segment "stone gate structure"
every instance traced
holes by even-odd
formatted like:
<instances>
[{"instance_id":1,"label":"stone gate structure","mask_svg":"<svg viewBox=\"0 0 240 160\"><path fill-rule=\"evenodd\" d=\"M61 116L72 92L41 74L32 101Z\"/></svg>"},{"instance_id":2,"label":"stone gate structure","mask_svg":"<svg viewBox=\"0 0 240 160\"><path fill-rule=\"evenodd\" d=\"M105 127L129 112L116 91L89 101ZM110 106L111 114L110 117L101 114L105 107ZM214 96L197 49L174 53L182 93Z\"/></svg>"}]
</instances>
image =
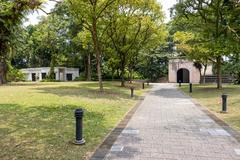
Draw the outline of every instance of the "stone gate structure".
<instances>
[{"instance_id":1,"label":"stone gate structure","mask_svg":"<svg viewBox=\"0 0 240 160\"><path fill-rule=\"evenodd\" d=\"M185 83L200 83L200 80L201 78L199 70L195 67L194 66L192 61L181 59L172 59L168 61L170 62L169 63L168 70L169 68L168 81L171 83L180 83L178 82ZM212 75L212 65L209 65L206 72L206 75Z\"/></svg>"}]
</instances>

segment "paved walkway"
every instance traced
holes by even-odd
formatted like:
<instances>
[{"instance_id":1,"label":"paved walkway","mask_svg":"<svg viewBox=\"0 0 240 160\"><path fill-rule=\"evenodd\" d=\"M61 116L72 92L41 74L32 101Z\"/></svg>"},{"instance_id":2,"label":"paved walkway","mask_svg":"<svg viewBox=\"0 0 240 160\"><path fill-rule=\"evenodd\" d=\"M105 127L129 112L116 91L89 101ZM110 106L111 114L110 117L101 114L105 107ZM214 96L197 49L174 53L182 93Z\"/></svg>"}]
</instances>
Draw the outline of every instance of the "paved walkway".
<instances>
[{"instance_id":1,"label":"paved walkway","mask_svg":"<svg viewBox=\"0 0 240 160\"><path fill-rule=\"evenodd\" d=\"M105 157L106 160L129 160L127 159L136 160L240 160L240 143L212 119L208 116L187 97L175 88L173 84L155 84L152 90L140 106L129 122L127 126L122 132L112 147L110 152Z\"/></svg>"}]
</instances>

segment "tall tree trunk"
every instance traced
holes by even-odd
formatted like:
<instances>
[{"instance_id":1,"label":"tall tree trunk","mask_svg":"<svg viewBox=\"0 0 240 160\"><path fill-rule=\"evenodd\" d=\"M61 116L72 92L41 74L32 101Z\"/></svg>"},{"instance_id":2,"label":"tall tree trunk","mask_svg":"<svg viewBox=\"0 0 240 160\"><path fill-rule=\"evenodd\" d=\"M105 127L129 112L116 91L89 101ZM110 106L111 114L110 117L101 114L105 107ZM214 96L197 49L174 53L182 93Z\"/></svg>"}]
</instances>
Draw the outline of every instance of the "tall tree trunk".
<instances>
[{"instance_id":1,"label":"tall tree trunk","mask_svg":"<svg viewBox=\"0 0 240 160\"><path fill-rule=\"evenodd\" d=\"M125 68L123 64L121 66L121 87L125 87L125 77L124 79L125 72Z\"/></svg>"},{"instance_id":2,"label":"tall tree trunk","mask_svg":"<svg viewBox=\"0 0 240 160\"><path fill-rule=\"evenodd\" d=\"M124 53L120 53L119 55L121 55L121 68L120 66L121 74L121 87L125 87L125 77L124 79L125 71L125 57Z\"/></svg>"},{"instance_id":3,"label":"tall tree trunk","mask_svg":"<svg viewBox=\"0 0 240 160\"><path fill-rule=\"evenodd\" d=\"M239 71L236 77L236 83L239 84L240 84L240 73Z\"/></svg>"},{"instance_id":4,"label":"tall tree trunk","mask_svg":"<svg viewBox=\"0 0 240 160\"><path fill-rule=\"evenodd\" d=\"M94 45L94 49L96 54L97 68L97 72L99 83L99 88L100 92L103 92L103 84L102 80L101 65L101 51L98 40L97 29L97 21L95 16L93 19L92 33L92 37Z\"/></svg>"},{"instance_id":5,"label":"tall tree trunk","mask_svg":"<svg viewBox=\"0 0 240 160\"><path fill-rule=\"evenodd\" d=\"M235 77L235 74L234 77L236 78L236 82L234 83L239 84L240 84L240 70L238 70ZM237 51L236 55L235 64L240 64L240 55Z\"/></svg>"},{"instance_id":6,"label":"tall tree trunk","mask_svg":"<svg viewBox=\"0 0 240 160\"><path fill-rule=\"evenodd\" d=\"M7 83L7 64L5 59L1 59L0 62L0 85Z\"/></svg>"},{"instance_id":7,"label":"tall tree trunk","mask_svg":"<svg viewBox=\"0 0 240 160\"><path fill-rule=\"evenodd\" d=\"M7 63L7 55L8 51L7 42L1 41L0 42L0 85L7 83L7 74L8 70Z\"/></svg>"},{"instance_id":8,"label":"tall tree trunk","mask_svg":"<svg viewBox=\"0 0 240 160\"><path fill-rule=\"evenodd\" d=\"M84 77L87 81L88 73L88 63L87 60L88 62L87 56L84 56Z\"/></svg>"},{"instance_id":9,"label":"tall tree trunk","mask_svg":"<svg viewBox=\"0 0 240 160\"><path fill-rule=\"evenodd\" d=\"M52 80L56 80L56 76L54 70L56 64L55 63L55 58L56 58L54 54L53 54L51 58L50 66L49 77L47 78L50 78ZM60 77L59 76L59 78L60 78Z\"/></svg>"},{"instance_id":10,"label":"tall tree trunk","mask_svg":"<svg viewBox=\"0 0 240 160\"><path fill-rule=\"evenodd\" d=\"M117 77L119 80L120 76L119 67L117 70Z\"/></svg>"},{"instance_id":11,"label":"tall tree trunk","mask_svg":"<svg viewBox=\"0 0 240 160\"><path fill-rule=\"evenodd\" d=\"M199 70L200 78L200 84L202 84L202 78L201 80L202 76L202 70L201 69L197 69Z\"/></svg>"},{"instance_id":12,"label":"tall tree trunk","mask_svg":"<svg viewBox=\"0 0 240 160\"><path fill-rule=\"evenodd\" d=\"M219 56L218 55L216 64L217 68L217 87L218 89L222 89L222 58L223 57Z\"/></svg>"},{"instance_id":13,"label":"tall tree trunk","mask_svg":"<svg viewBox=\"0 0 240 160\"><path fill-rule=\"evenodd\" d=\"M112 82L114 79L114 72L115 72L113 67L111 72Z\"/></svg>"},{"instance_id":14,"label":"tall tree trunk","mask_svg":"<svg viewBox=\"0 0 240 160\"><path fill-rule=\"evenodd\" d=\"M131 66L129 69L129 78L130 84L132 84L133 76L133 70Z\"/></svg>"},{"instance_id":15,"label":"tall tree trunk","mask_svg":"<svg viewBox=\"0 0 240 160\"><path fill-rule=\"evenodd\" d=\"M206 73L208 65L207 64L203 65L204 67L203 80L203 82L201 83L205 84L206 82L205 77L206 79Z\"/></svg>"},{"instance_id":16,"label":"tall tree trunk","mask_svg":"<svg viewBox=\"0 0 240 160\"><path fill-rule=\"evenodd\" d=\"M221 68L222 70L221 66L222 68L221 64L222 66L221 62L222 64L222 57L220 56L218 56L216 60L217 72L217 87L218 89L222 89L222 73ZM218 41L220 33L219 34L220 28L219 30L220 23L219 25L220 21L220 4L221 0L217 0L217 4L216 19L216 43L218 43Z\"/></svg>"},{"instance_id":17,"label":"tall tree trunk","mask_svg":"<svg viewBox=\"0 0 240 160\"><path fill-rule=\"evenodd\" d=\"M87 58L88 56L87 65L87 81L91 81L91 55L89 52L88 54Z\"/></svg>"}]
</instances>

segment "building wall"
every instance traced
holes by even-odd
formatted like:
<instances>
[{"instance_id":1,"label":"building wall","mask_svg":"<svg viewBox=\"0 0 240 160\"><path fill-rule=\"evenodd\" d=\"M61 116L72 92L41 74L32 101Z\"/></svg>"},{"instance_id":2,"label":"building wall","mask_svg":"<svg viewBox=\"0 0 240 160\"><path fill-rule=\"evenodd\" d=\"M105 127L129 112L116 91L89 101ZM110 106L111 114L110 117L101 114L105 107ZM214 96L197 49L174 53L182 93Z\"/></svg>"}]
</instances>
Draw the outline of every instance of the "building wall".
<instances>
[{"instance_id":1,"label":"building wall","mask_svg":"<svg viewBox=\"0 0 240 160\"><path fill-rule=\"evenodd\" d=\"M72 76L73 80L78 77L79 77L79 69L77 68L66 68L65 80L66 79L67 79L66 75L67 77L67 74L72 74Z\"/></svg>"},{"instance_id":2,"label":"building wall","mask_svg":"<svg viewBox=\"0 0 240 160\"><path fill-rule=\"evenodd\" d=\"M211 65L209 65L207 66L206 75L213 75L213 71L211 70L213 70L213 66ZM202 68L202 76L204 72L204 71Z\"/></svg>"},{"instance_id":3,"label":"building wall","mask_svg":"<svg viewBox=\"0 0 240 160\"><path fill-rule=\"evenodd\" d=\"M77 68L73 68L59 67L55 67L54 69L56 80L60 80L65 81L67 80L67 74L72 74L72 78L73 80L77 77L79 77L79 69ZM46 73L48 75L50 71L50 67L44 67L40 68L32 68L20 69L22 70L20 71L26 75L26 80L28 81L32 81L32 73L35 73L37 78L37 81L41 81L42 79L42 73ZM59 71L59 70L63 71L61 74Z\"/></svg>"},{"instance_id":4,"label":"building wall","mask_svg":"<svg viewBox=\"0 0 240 160\"><path fill-rule=\"evenodd\" d=\"M198 69L197 69L193 66L193 62L187 60L179 59L173 59L175 60L170 60L169 63L169 67L168 65L169 71L168 79L170 83L177 83L177 72L178 70L183 68L184 69L188 69L189 71L189 77L190 83L199 83L200 81L200 74Z\"/></svg>"}]
</instances>

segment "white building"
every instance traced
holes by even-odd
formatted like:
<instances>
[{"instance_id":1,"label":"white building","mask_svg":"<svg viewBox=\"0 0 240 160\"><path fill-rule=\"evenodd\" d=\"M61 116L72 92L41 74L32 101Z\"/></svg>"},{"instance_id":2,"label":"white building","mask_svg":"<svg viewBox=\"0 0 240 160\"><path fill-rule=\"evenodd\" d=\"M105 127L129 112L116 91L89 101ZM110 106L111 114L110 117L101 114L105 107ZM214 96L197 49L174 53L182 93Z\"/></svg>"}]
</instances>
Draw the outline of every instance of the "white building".
<instances>
[{"instance_id":1,"label":"white building","mask_svg":"<svg viewBox=\"0 0 240 160\"><path fill-rule=\"evenodd\" d=\"M21 69L21 72L25 74L27 82L28 81L40 81L46 79L46 77L49 73L50 71L50 67L42 67L40 68L31 68ZM71 81L75 79L77 77L79 77L79 69L77 68L72 68L60 67L56 67L54 68L55 76L55 80L64 81Z\"/></svg>"}]
</instances>

